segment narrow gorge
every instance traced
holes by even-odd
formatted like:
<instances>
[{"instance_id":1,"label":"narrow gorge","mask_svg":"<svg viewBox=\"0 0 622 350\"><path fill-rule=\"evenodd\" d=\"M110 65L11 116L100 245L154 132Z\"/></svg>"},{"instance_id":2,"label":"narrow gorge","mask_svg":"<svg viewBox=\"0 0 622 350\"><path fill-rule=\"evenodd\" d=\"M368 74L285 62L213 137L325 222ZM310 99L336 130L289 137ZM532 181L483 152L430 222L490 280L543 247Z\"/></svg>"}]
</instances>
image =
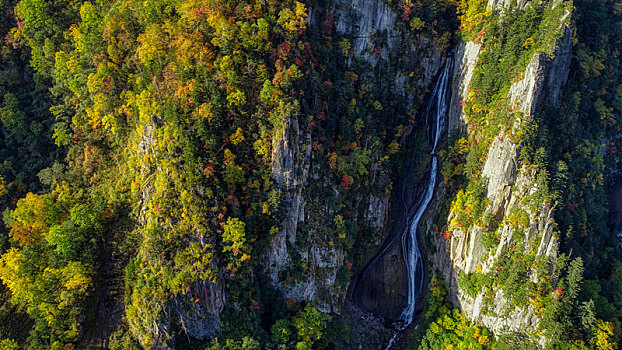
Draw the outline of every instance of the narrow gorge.
<instances>
[{"instance_id":1,"label":"narrow gorge","mask_svg":"<svg viewBox=\"0 0 622 350\"><path fill-rule=\"evenodd\" d=\"M0 207L0 349L224 350L347 349L540 349L615 350L622 342L621 165L622 131L622 8L618 0L112 0L5 0L0 2Z\"/></svg>"},{"instance_id":2,"label":"narrow gorge","mask_svg":"<svg viewBox=\"0 0 622 350\"><path fill-rule=\"evenodd\" d=\"M407 169L400 183L396 206L400 209L394 212L393 227L379 250L361 271L353 284L350 299L358 306L369 312L382 315L387 319L392 320L396 326L396 331L390 340L387 349L394 344L400 332L413 323L416 310L421 308L421 298L424 291L424 269L422 255L419 245L418 227L422 217L434 195L438 174L438 161L436 150L446 127L449 102L450 82L453 65L452 59L446 59L442 72L437 79L426 103L422 118L426 124L431 161L425 176L415 187L410 184L409 170ZM396 276L384 274L388 264L404 264L405 277L395 279L406 282L399 286L392 285L390 278ZM398 314L388 314L386 304L395 304L395 297L390 288L400 288L399 295L406 295L403 310ZM393 251L401 253L399 261L392 260L389 254ZM414 188L424 189L418 191Z\"/></svg>"}]
</instances>

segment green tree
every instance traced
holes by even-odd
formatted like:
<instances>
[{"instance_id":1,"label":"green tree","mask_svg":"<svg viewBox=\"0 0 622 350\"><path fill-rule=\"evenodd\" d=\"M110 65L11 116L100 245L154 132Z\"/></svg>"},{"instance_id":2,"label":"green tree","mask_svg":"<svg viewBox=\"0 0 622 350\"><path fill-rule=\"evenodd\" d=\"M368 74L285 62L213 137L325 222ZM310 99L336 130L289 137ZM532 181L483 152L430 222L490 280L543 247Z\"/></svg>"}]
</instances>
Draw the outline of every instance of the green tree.
<instances>
[{"instance_id":1,"label":"green tree","mask_svg":"<svg viewBox=\"0 0 622 350\"><path fill-rule=\"evenodd\" d=\"M9 339L2 339L4 340L0 340L0 350L17 350L19 349L19 345L18 344L15 340Z\"/></svg>"},{"instance_id":2,"label":"green tree","mask_svg":"<svg viewBox=\"0 0 622 350\"><path fill-rule=\"evenodd\" d=\"M300 341L296 346L297 349L310 349L313 345L313 344L322 339L323 333L328 325L328 321L331 319L330 315L321 312L310 305L307 305L301 313L293 319L293 323Z\"/></svg>"}]
</instances>

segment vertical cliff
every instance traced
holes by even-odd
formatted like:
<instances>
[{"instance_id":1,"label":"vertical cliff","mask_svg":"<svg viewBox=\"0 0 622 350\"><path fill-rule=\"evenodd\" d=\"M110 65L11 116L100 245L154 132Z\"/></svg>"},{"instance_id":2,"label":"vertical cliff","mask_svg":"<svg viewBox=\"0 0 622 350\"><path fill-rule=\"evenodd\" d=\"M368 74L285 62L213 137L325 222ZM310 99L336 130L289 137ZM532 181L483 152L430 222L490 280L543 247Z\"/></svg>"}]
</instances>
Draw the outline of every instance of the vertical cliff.
<instances>
[{"instance_id":1,"label":"vertical cliff","mask_svg":"<svg viewBox=\"0 0 622 350\"><path fill-rule=\"evenodd\" d=\"M619 151L622 147L622 9L618 1L584 0L243 0L74 1L4 0L0 6L8 19L0 24L4 42L0 59L0 205L4 213L0 233L0 348L48 349L107 348L313 349L418 347L422 350L458 348L617 348L622 334L622 186Z\"/></svg>"},{"instance_id":2,"label":"vertical cliff","mask_svg":"<svg viewBox=\"0 0 622 350\"><path fill-rule=\"evenodd\" d=\"M469 91L469 87L481 48L481 44L473 41L462 42L461 40L456 46L455 53L455 65L453 79L451 100L448 117L448 133L449 139L456 136L466 133L466 121L464 117L462 101L466 100Z\"/></svg>"},{"instance_id":3,"label":"vertical cliff","mask_svg":"<svg viewBox=\"0 0 622 350\"><path fill-rule=\"evenodd\" d=\"M206 340L214 337L221 332L220 316L226 301L222 278L211 278L211 270L217 271L216 262L210 263L207 268L201 268L195 263L185 261L183 265L193 269L195 273L200 273L199 278L188 285L183 291L176 293L160 291L160 295L141 295L135 292L130 296L131 304L126 311L129 315L129 328L143 347L153 349L168 349L175 348L176 327L180 327L186 335L195 339ZM138 230L153 229L162 219L149 212L153 205L157 183L162 181L169 175L162 172L159 167L144 164L135 169L141 185L137 192L138 200L137 221L139 225ZM138 157L155 158L159 145L157 140L162 134L163 120L154 116L145 119L144 127L137 127L135 142L132 152ZM153 255L158 243L146 239L143 246L137 252L136 262L130 264L126 281L126 290L137 289L154 282L144 282L144 276L136 275L137 268L147 265L146 261ZM188 247L204 259L212 256L205 250L207 238L203 234L188 243ZM159 253L158 263L165 265L167 260L164 253ZM152 269L162 272L167 270L171 266L157 266ZM195 226L192 230L197 233L201 230ZM172 224L166 230L172 232ZM184 275L177 271L178 276ZM181 254L175 258L180 259Z\"/></svg>"},{"instance_id":4,"label":"vertical cliff","mask_svg":"<svg viewBox=\"0 0 622 350\"><path fill-rule=\"evenodd\" d=\"M544 106L556 106L559 102L560 89L569 75L573 31L569 4L561 2L525 2L514 4L489 1L487 10L497 14L490 19L510 28L507 38L493 26L480 28L474 39L458 45L453 96L449 119L451 134L457 141L448 152L456 159L463 157L467 185L455 186L451 171L445 173L446 184L459 188L453 197L445 232L433 234L436 248L435 266L449 284L451 299L469 318L486 326L497 334L516 332L537 335L542 309L538 301L545 284L557 278L554 267L559 248L559 236L553 216L554 204L549 195L545 168L528 156L531 131L537 124ZM534 39L542 36L542 25L532 33L526 33L527 39L516 55L524 55L509 72L516 79L500 84L493 92L495 70L506 59L501 52L511 45L513 23L524 20L521 14L535 11L533 7L544 9L540 15L549 27L549 38L536 50L530 49ZM528 63L521 69L520 60Z\"/></svg>"},{"instance_id":5,"label":"vertical cliff","mask_svg":"<svg viewBox=\"0 0 622 350\"><path fill-rule=\"evenodd\" d=\"M356 76L355 88L360 90L356 99L366 96L376 106L364 117L359 117L359 122L376 114L375 121L365 121L366 127L353 145L371 150L370 162L358 167L355 185L360 181L366 189L359 189L357 195L350 195L343 181L349 174L339 178L342 184L335 184L326 168L334 165L326 164L324 159L332 154L323 154L317 144L327 138L338 144L342 136L319 134L310 127L301 115L292 116L273 140L272 167L273 179L284 195L282 202L285 219L271 241L271 247L266 256L266 269L272 281L284 292L286 297L302 301L319 301L318 307L324 311L340 312L346 292L353 276L352 272L371 256L381 242L390 216L391 174L387 173L389 165L383 157L376 156L378 147L386 147L390 140L383 145L369 133L373 122L375 130L396 127L394 148L406 148L406 138L413 130L414 117L428 86L439 70L447 43L441 44L432 33L424 30L415 31L407 27L394 8L380 0L356 0L352 1L337 1L328 8L316 7L309 10L310 31L325 32L329 22L334 26L336 40L344 70L348 76ZM399 285L404 273L395 271L387 276ZM333 111L334 106L328 105L324 113L329 118L336 118L329 113L342 114L346 112ZM346 221L352 237L344 238L342 218ZM338 117L352 120L339 123L352 123L356 117L344 115ZM342 164L339 160L335 167L342 172ZM410 118L405 126L400 118ZM359 108L358 104L353 106L356 114ZM336 233L341 237L334 240ZM400 258L397 250L394 255Z\"/></svg>"}]
</instances>

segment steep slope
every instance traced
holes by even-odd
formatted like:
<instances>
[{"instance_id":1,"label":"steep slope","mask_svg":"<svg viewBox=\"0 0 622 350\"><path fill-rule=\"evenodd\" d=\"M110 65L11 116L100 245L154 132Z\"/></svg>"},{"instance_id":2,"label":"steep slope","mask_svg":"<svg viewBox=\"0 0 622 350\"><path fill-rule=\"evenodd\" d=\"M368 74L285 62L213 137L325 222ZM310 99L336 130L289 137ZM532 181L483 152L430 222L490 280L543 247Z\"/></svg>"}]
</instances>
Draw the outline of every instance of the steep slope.
<instances>
[{"instance_id":1,"label":"steep slope","mask_svg":"<svg viewBox=\"0 0 622 350\"><path fill-rule=\"evenodd\" d=\"M320 310L340 313L352 274L344 268L353 264L360 265L377 246L389 219L390 176L382 169L385 161L380 157L370 157L370 162L350 171L340 159L333 165L327 164L341 173L341 186L331 186L317 141L327 137L326 130L312 130L303 127L304 122L292 118L273 141L272 167L273 177L286 195L284 211L286 219L272 241L266 264L272 281L284 292L286 297L302 301L318 301ZM369 148L377 141L367 135L367 131L396 127L407 131L395 133L395 147L404 142L412 127L414 114L425 92L441 65L444 45L424 29L416 36L398 20L398 14L385 3L377 0L337 1L332 8L315 7L310 9L310 32L325 30L326 23L333 21L339 39L338 46L344 53L341 69L356 77L353 87L359 91L359 96L369 93L375 106L365 112L354 105L357 111L347 119L365 121L362 137L358 136L354 141ZM397 269L384 277L391 287L389 292L405 295L400 285L406 276L396 263L390 265ZM402 298L385 298L389 309L399 310ZM357 193L351 193L347 178L354 176ZM348 130L340 127L338 139L347 136ZM396 249L392 259L403 260ZM293 279L287 270L298 270ZM439 11L450 11L450 5L445 5ZM346 149L342 156L356 155ZM330 153L325 155L342 158L340 154ZM333 106L329 105L326 114L332 113ZM379 119L371 121L371 115L376 115ZM448 30L440 24L439 29Z\"/></svg>"},{"instance_id":2,"label":"steep slope","mask_svg":"<svg viewBox=\"0 0 622 350\"><path fill-rule=\"evenodd\" d=\"M311 317L327 318L316 310L340 312L354 270L369 257L380 242L393 175L405 154L407 134L416 135L416 110L439 67L441 56L451 38L451 23L441 15L455 11L450 2L415 7L411 2L390 7L378 1L342 2L311 6L295 1L253 1L246 3L225 0L79 2L26 0L17 3L18 22L11 39L32 49L31 63L53 95L54 142L67 150L67 169L50 180L51 191L22 199L8 216L13 240L0 265L0 277L38 323L30 338L41 347L72 347L93 332L93 312L108 299L92 290L106 278L104 253L118 249L126 256L123 287L126 333L114 335L116 342L137 340L143 348L175 348L179 333L201 343L225 329L233 342L243 342L243 337L289 346L312 345L313 339L299 332L285 340L271 334L270 324L286 325L287 330Z\"/></svg>"},{"instance_id":3,"label":"steep slope","mask_svg":"<svg viewBox=\"0 0 622 350\"><path fill-rule=\"evenodd\" d=\"M555 204L546 181L546 171L537 161L531 162L525 154L530 136L530 128L537 124L536 116L547 106L559 106L559 94L569 72L573 34L570 2L487 3L488 12L481 15L499 23L474 28L471 40L459 46L450 119L453 135L462 136L450 150L445 175L451 191L456 189L450 163L465 156L464 172L466 185L457 191L447 218L447 228L444 234L434 236L436 249L435 266L449 283L451 300L471 319L486 326L498 335L510 332L518 332L536 335L542 313L540 296L553 288L559 276L555 266L559 251L559 233L556 229L553 213ZM507 74L503 60L516 62ZM463 27L473 19L464 16Z\"/></svg>"},{"instance_id":4,"label":"steep slope","mask_svg":"<svg viewBox=\"0 0 622 350\"><path fill-rule=\"evenodd\" d=\"M338 0L332 1L220 0L19 1L1 4L14 26L5 26L0 87L1 152L0 198L6 230L0 226L0 294L29 314L18 319L34 323L28 339L16 322L0 327L0 347L41 349L104 348L186 348L243 349L374 348L385 346L388 338L417 342L424 349L478 346L616 347L622 316L622 255L615 237L620 224L618 145L621 141L622 77L618 62L622 16L619 4L594 0L499 0L425 1ZM424 109L425 101L441 95L452 60L455 64L446 140L437 107ZM40 184L34 175L62 153L67 159L39 172ZM606 226L606 198L610 197L610 231ZM1 307L1 319L14 309ZM446 293L455 306L452 310L444 299ZM606 183L616 190L606 197Z\"/></svg>"}]
</instances>

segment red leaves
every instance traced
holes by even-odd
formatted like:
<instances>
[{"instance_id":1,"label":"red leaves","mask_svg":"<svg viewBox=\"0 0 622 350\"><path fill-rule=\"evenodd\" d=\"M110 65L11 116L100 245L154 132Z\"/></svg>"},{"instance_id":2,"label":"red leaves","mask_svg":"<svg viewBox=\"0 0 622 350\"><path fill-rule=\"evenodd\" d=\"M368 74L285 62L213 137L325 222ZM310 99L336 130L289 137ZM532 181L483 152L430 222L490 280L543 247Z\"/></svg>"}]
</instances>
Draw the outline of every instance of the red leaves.
<instances>
[{"instance_id":1,"label":"red leaves","mask_svg":"<svg viewBox=\"0 0 622 350\"><path fill-rule=\"evenodd\" d=\"M291 49L291 46L289 42L287 41L283 41L279 47L278 49L278 53L279 57L284 58L285 58L288 56Z\"/></svg>"},{"instance_id":2,"label":"red leaves","mask_svg":"<svg viewBox=\"0 0 622 350\"><path fill-rule=\"evenodd\" d=\"M204 6L202 6L198 9L194 9L190 11L190 13L193 17L193 19L197 19L200 18L209 13L208 9Z\"/></svg>"},{"instance_id":3,"label":"red leaves","mask_svg":"<svg viewBox=\"0 0 622 350\"><path fill-rule=\"evenodd\" d=\"M215 171L215 167L213 162L210 162L207 167L203 169L203 171L204 175L208 178L210 178L214 175Z\"/></svg>"},{"instance_id":4,"label":"red leaves","mask_svg":"<svg viewBox=\"0 0 622 350\"><path fill-rule=\"evenodd\" d=\"M343 188L347 190L351 189L351 186L354 180L351 176L343 174L342 179L341 185Z\"/></svg>"},{"instance_id":5,"label":"red leaves","mask_svg":"<svg viewBox=\"0 0 622 350\"><path fill-rule=\"evenodd\" d=\"M283 60L279 58L275 62L275 69L278 71L282 71L285 66Z\"/></svg>"},{"instance_id":6,"label":"red leaves","mask_svg":"<svg viewBox=\"0 0 622 350\"><path fill-rule=\"evenodd\" d=\"M358 75L351 71L346 71L345 74L346 79L350 82L353 83L358 79Z\"/></svg>"},{"instance_id":7,"label":"red leaves","mask_svg":"<svg viewBox=\"0 0 622 350\"><path fill-rule=\"evenodd\" d=\"M236 203L238 202L238 198L235 196L233 192L230 192L226 198L227 203L232 204Z\"/></svg>"},{"instance_id":8,"label":"red leaves","mask_svg":"<svg viewBox=\"0 0 622 350\"><path fill-rule=\"evenodd\" d=\"M347 269L350 270L351 270L353 266L352 262L348 262L346 266Z\"/></svg>"},{"instance_id":9,"label":"red leaves","mask_svg":"<svg viewBox=\"0 0 622 350\"><path fill-rule=\"evenodd\" d=\"M312 66L313 67L315 68L318 64L319 63L317 59L313 56L313 53L310 44L307 42L305 42L304 45L305 49L305 53L308 58L309 59Z\"/></svg>"},{"instance_id":10,"label":"red leaves","mask_svg":"<svg viewBox=\"0 0 622 350\"><path fill-rule=\"evenodd\" d=\"M485 28L483 29L479 32L477 34L477 40L481 40L482 38L485 34Z\"/></svg>"},{"instance_id":11,"label":"red leaves","mask_svg":"<svg viewBox=\"0 0 622 350\"><path fill-rule=\"evenodd\" d=\"M312 143L312 150L315 151L319 150L322 146L317 140L314 140Z\"/></svg>"},{"instance_id":12,"label":"red leaves","mask_svg":"<svg viewBox=\"0 0 622 350\"><path fill-rule=\"evenodd\" d=\"M409 21L411 13L411 8L406 6L405 5L403 12L401 16L404 21Z\"/></svg>"},{"instance_id":13,"label":"red leaves","mask_svg":"<svg viewBox=\"0 0 622 350\"><path fill-rule=\"evenodd\" d=\"M444 233L444 238L447 239L451 238L453 235L453 233L448 230L447 229Z\"/></svg>"},{"instance_id":14,"label":"red leaves","mask_svg":"<svg viewBox=\"0 0 622 350\"><path fill-rule=\"evenodd\" d=\"M309 57L313 57L313 53L310 45L309 42L305 42L304 44L305 50L306 55Z\"/></svg>"},{"instance_id":15,"label":"red leaves","mask_svg":"<svg viewBox=\"0 0 622 350\"><path fill-rule=\"evenodd\" d=\"M273 84L274 85L279 86L283 83L284 77L284 76L283 72L279 71L277 72L276 72L272 82Z\"/></svg>"},{"instance_id":16,"label":"red leaves","mask_svg":"<svg viewBox=\"0 0 622 350\"><path fill-rule=\"evenodd\" d=\"M608 153L611 154L615 155L617 153L617 149L615 145L613 144L609 146ZM620 127L617 127L618 131L620 131Z\"/></svg>"}]
</instances>

